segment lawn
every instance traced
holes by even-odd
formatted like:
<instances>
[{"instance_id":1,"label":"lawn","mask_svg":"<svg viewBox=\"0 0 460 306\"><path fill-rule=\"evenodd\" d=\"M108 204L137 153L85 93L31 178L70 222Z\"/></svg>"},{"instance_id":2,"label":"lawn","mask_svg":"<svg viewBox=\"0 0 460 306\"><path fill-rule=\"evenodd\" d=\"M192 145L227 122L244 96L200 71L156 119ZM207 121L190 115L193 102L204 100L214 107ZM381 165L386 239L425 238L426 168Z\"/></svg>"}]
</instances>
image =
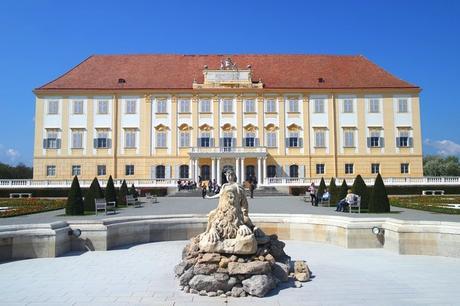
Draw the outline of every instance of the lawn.
<instances>
[{"instance_id":1,"label":"lawn","mask_svg":"<svg viewBox=\"0 0 460 306\"><path fill-rule=\"evenodd\" d=\"M0 210L0 218L6 217L10 217L29 214L43 212L53 210L61 209L65 207L66 201L65 199L45 199L25 198L20 199L0 199L0 207L7 207L11 209L5 210Z\"/></svg>"},{"instance_id":2,"label":"lawn","mask_svg":"<svg viewBox=\"0 0 460 306\"><path fill-rule=\"evenodd\" d=\"M447 204L460 204L460 196L445 196L418 196L396 197L390 197L390 204L393 206L421 210L439 213L452 214L460 214L460 209L456 209L447 207Z\"/></svg>"}]
</instances>

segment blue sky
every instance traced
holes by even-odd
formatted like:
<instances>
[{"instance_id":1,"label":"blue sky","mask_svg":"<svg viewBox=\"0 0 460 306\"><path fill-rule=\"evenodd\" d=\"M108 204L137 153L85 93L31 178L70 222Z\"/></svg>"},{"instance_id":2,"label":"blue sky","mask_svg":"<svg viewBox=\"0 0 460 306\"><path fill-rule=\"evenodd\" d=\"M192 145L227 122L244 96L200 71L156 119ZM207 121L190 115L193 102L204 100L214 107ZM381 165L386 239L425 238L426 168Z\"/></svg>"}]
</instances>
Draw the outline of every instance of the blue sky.
<instances>
[{"instance_id":1,"label":"blue sky","mask_svg":"<svg viewBox=\"0 0 460 306\"><path fill-rule=\"evenodd\" d=\"M397 76L423 88L421 95L422 127L425 154L438 152L460 155L460 134L457 130L460 112L460 1L255 1L114 1L51 1L45 0L35 1L1 0L0 5L0 103L1 107L0 134L0 161L14 164L21 162L32 165L34 129L34 100L33 89L55 78L92 54L167 53L296 53L319 54L361 54Z\"/></svg>"}]
</instances>

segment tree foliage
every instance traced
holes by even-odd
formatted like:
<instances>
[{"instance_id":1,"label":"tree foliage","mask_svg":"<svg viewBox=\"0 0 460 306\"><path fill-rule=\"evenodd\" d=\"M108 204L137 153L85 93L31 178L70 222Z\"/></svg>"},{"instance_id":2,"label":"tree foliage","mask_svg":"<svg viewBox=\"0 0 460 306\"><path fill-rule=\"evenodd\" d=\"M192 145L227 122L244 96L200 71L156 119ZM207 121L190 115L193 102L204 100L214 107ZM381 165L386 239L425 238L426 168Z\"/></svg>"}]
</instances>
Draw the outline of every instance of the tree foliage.
<instances>
[{"instance_id":1,"label":"tree foliage","mask_svg":"<svg viewBox=\"0 0 460 306\"><path fill-rule=\"evenodd\" d=\"M360 196L361 198L361 208L367 209L369 204L370 196L370 194L368 188L363 179L361 175L357 175L351 188L353 193Z\"/></svg>"},{"instance_id":2,"label":"tree foliage","mask_svg":"<svg viewBox=\"0 0 460 306\"><path fill-rule=\"evenodd\" d=\"M12 166L2 163L0 163L0 178L5 179L31 179L33 176L33 171L32 167L28 167L20 162L17 166Z\"/></svg>"},{"instance_id":3,"label":"tree foliage","mask_svg":"<svg viewBox=\"0 0 460 306\"><path fill-rule=\"evenodd\" d=\"M135 198L139 197L138 196L138 193L136 189L134 184L132 184L130 190L129 194L133 196Z\"/></svg>"},{"instance_id":4,"label":"tree foliage","mask_svg":"<svg viewBox=\"0 0 460 306\"><path fill-rule=\"evenodd\" d=\"M348 186L346 182L346 180L343 180L342 184L339 191L339 200L342 199L343 199L347 196L349 187Z\"/></svg>"},{"instance_id":5,"label":"tree foliage","mask_svg":"<svg viewBox=\"0 0 460 306\"><path fill-rule=\"evenodd\" d=\"M126 198L126 197L129 193L126 181L124 179L123 181L119 191L119 195L118 204L127 205Z\"/></svg>"},{"instance_id":6,"label":"tree foliage","mask_svg":"<svg viewBox=\"0 0 460 306\"><path fill-rule=\"evenodd\" d=\"M107 182L107 185L105 191L105 198L107 202L113 202L117 202L117 196L117 195L113 180L111 174ZM116 207L117 205L117 203L116 203Z\"/></svg>"},{"instance_id":7,"label":"tree foliage","mask_svg":"<svg viewBox=\"0 0 460 306\"><path fill-rule=\"evenodd\" d=\"M326 185L323 177L322 177L320 182L317 194L318 199L321 199L323 194L324 194L326 187Z\"/></svg>"},{"instance_id":8,"label":"tree foliage","mask_svg":"<svg viewBox=\"0 0 460 306\"><path fill-rule=\"evenodd\" d=\"M101 188L97 178L95 177L92 182L89 188L86 192L85 194L84 205L84 210L87 211L94 211L95 209L95 199L99 199L104 197L104 194Z\"/></svg>"},{"instance_id":9,"label":"tree foliage","mask_svg":"<svg viewBox=\"0 0 460 306\"><path fill-rule=\"evenodd\" d=\"M65 210L67 215L83 215L84 213L84 205L83 200L82 193L77 176L74 176L74 178L70 189L69 192L67 200L66 208Z\"/></svg>"},{"instance_id":10,"label":"tree foliage","mask_svg":"<svg viewBox=\"0 0 460 306\"><path fill-rule=\"evenodd\" d=\"M331 198L331 203L336 203L340 200L339 197L339 189L336 184L335 178L332 177L330 182L329 185L329 191Z\"/></svg>"},{"instance_id":11,"label":"tree foliage","mask_svg":"<svg viewBox=\"0 0 460 306\"><path fill-rule=\"evenodd\" d=\"M424 175L429 176L460 176L460 162L458 157L454 156L450 156L444 157L437 155L430 155L423 158L423 165Z\"/></svg>"},{"instance_id":12,"label":"tree foliage","mask_svg":"<svg viewBox=\"0 0 460 306\"><path fill-rule=\"evenodd\" d=\"M380 174L378 174L375 180L371 196L371 199L369 205L369 212L372 213L381 213L390 212L390 206L387 192L382 178Z\"/></svg>"}]
</instances>

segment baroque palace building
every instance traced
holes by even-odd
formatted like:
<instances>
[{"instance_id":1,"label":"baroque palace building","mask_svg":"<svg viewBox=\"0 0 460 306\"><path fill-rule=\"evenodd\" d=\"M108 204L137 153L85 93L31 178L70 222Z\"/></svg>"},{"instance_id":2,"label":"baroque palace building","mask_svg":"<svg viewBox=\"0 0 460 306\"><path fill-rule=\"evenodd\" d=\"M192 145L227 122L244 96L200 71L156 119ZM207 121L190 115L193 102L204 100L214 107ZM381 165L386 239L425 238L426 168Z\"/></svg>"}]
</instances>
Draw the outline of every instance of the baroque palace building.
<instances>
[{"instance_id":1,"label":"baroque palace building","mask_svg":"<svg viewBox=\"0 0 460 306\"><path fill-rule=\"evenodd\" d=\"M275 178L353 177L360 173L363 177L371 177L379 173L386 177L423 177L419 98L420 88L397 78L362 56L295 55L98 55L91 56L58 78L34 90L36 97L34 171L34 180L64 180L76 175L83 179L102 178L154 180L188 178L197 181L199 176L204 180L215 179L221 184L226 169L235 169L240 183L253 174L261 184L266 184Z\"/></svg>"}]
</instances>

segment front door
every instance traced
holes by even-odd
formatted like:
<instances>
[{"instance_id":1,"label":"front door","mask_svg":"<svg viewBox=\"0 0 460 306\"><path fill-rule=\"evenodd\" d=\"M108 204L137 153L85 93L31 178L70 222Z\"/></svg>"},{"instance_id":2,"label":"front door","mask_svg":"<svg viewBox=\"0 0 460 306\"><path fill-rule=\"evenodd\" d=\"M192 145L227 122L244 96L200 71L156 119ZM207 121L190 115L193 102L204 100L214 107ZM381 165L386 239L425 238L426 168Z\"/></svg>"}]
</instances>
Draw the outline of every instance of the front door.
<instances>
[{"instance_id":1,"label":"front door","mask_svg":"<svg viewBox=\"0 0 460 306\"><path fill-rule=\"evenodd\" d=\"M246 177L246 181L249 181L250 179L255 177L255 166L251 165L247 165L249 166L246 166L246 172L245 170Z\"/></svg>"},{"instance_id":2,"label":"front door","mask_svg":"<svg viewBox=\"0 0 460 306\"><path fill-rule=\"evenodd\" d=\"M227 170L234 170L233 166L231 165L224 165L223 168L221 176L222 174L222 184L226 183L228 182L226 178L226 174Z\"/></svg>"}]
</instances>

